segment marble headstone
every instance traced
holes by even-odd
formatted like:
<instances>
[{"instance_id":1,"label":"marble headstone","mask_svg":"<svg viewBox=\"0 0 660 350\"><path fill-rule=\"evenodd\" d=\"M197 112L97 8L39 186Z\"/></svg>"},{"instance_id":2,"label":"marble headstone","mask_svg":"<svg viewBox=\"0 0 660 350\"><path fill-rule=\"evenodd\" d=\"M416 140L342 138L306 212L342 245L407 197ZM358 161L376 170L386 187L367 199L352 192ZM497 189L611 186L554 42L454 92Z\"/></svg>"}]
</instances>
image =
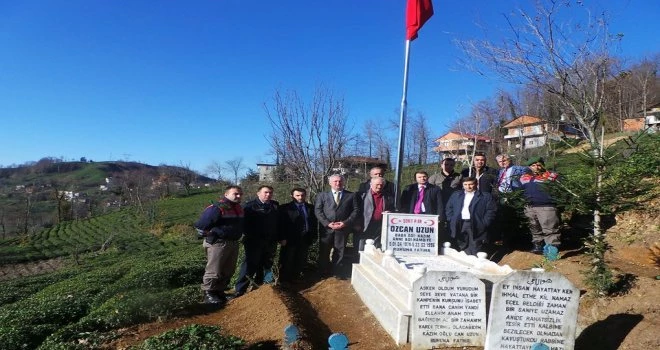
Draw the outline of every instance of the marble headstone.
<instances>
[{"instance_id":1,"label":"marble headstone","mask_svg":"<svg viewBox=\"0 0 660 350\"><path fill-rule=\"evenodd\" d=\"M381 241L383 250L389 250L393 251L395 255L438 256L439 215L412 214L392 213L383 213L382 236Z\"/></svg>"},{"instance_id":2,"label":"marble headstone","mask_svg":"<svg viewBox=\"0 0 660 350\"><path fill-rule=\"evenodd\" d=\"M546 344L550 350L573 350L575 341L576 325L580 292L571 282L559 273L553 272L518 271L511 274L493 286L485 350L514 349L529 349L536 344Z\"/></svg>"},{"instance_id":3,"label":"marble headstone","mask_svg":"<svg viewBox=\"0 0 660 350\"><path fill-rule=\"evenodd\" d=\"M413 283L414 302L411 331L411 350L444 347L483 346L486 334L486 316L485 283L468 272L442 271L429 271Z\"/></svg>"}]
</instances>

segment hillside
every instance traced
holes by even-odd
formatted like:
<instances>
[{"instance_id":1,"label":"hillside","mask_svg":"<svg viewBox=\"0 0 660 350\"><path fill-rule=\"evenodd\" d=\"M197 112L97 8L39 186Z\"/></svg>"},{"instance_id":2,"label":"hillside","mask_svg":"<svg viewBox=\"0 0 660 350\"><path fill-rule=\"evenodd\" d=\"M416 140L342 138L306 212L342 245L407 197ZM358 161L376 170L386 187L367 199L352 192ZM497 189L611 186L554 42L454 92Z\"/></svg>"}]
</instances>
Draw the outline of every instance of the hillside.
<instances>
[{"instance_id":1,"label":"hillside","mask_svg":"<svg viewBox=\"0 0 660 350\"><path fill-rule=\"evenodd\" d=\"M500 263L507 264L516 269L527 269L538 266L561 273L574 283L582 292L578 320L578 333L575 350L650 350L660 348L660 342L655 331L660 323L660 282L657 278L660 274L660 198L656 197L648 205L648 210L632 211L617 217L617 225L612 229L608 241L614 246L607 258L621 282L620 293L606 297L594 295L584 283L582 273L590 263L579 242L569 237L570 244L558 261L551 263L536 255L521 251L507 251ZM190 324L219 325L226 333L240 336L254 346L269 349L268 344L282 344L284 326L290 323L300 326L305 337L302 348L317 349L327 347L327 339L333 332L342 332L348 336L351 350L392 349L409 349L409 346L397 346L361 301L348 281L333 278L321 280L311 274L305 282L288 289L270 286L264 286L230 302L224 309L207 311L200 314L162 322L147 323L125 329L119 338L111 343L110 348L125 349L140 343L146 338ZM660 194L660 187L656 186L656 194Z\"/></svg>"},{"instance_id":2,"label":"hillside","mask_svg":"<svg viewBox=\"0 0 660 350\"><path fill-rule=\"evenodd\" d=\"M135 204L135 197L131 194L140 191L143 201L181 194L186 194L193 190L215 182L215 181L185 168L172 166L155 166L133 162L63 162L49 158L45 158L33 164L14 168L0 168L0 237L4 238L26 233L35 233L44 228L48 228L59 222L79 218L87 218L107 213L128 204Z\"/></svg>"},{"instance_id":3,"label":"hillside","mask_svg":"<svg viewBox=\"0 0 660 350\"><path fill-rule=\"evenodd\" d=\"M347 280L320 279L313 268L308 269L305 281L286 290L276 286L264 286L230 302L224 309L209 309L200 305L199 285L205 262L204 253L191 225L209 201L216 198L221 189L212 187L205 192L178 196L166 196L113 209L103 214L63 221L33 233L0 239L0 343L3 349L82 349L125 348L140 344L144 339L189 324L219 325L228 333L243 338L251 348L269 349L281 344L284 326L291 322L300 326L305 337L301 348L314 349L324 348L328 336L333 332L345 332L351 341L351 349L398 349L358 298ZM613 295L599 295L584 282L582 273L589 268L590 260L583 247L584 227L564 226L561 260L548 262L524 249L499 251L496 259L517 269L540 267L562 273L582 291L578 321L577 349L657 349L660 344L654 331L660 323L659 289L660 261L660 180L657 175L657 157L628 158L622 160L624 175L637 174L639 169L655 174L641 180L616 209L612 226L607 233L607 242L613 247L605 258L614 271L617 284ZM579 168L578 158L558 158L564 175ZM287 185L280 185L276 200L285 201ZM255 191L256 183L246 186L246 201ZM133 187L134 191L147 187ZM657 153L658 147L649 147Z\"/></svg>"}]
</instances>

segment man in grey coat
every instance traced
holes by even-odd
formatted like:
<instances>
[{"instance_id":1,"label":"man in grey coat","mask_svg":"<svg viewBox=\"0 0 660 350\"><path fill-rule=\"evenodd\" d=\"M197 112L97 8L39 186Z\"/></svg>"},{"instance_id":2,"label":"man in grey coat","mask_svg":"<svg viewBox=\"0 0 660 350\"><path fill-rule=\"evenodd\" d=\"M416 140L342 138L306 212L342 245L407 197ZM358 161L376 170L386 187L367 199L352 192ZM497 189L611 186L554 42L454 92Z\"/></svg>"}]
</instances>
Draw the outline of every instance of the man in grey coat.
<instances>
[{"instance_id":1,"label":"man in grey coat","mask_svg":"<svg viewBox=\"0 0 660 350\"><path fill-rule=\"evenodd\" d=\"M359 251L363 251L367 239L373 239L377 248L381 247L381 235L383 212L394 211L394 196L385 191L386 181L382 178L371 178L370 187L366 192L360 192L359 195L361 200L362 212L362 222L360 226L359 243Z\"/></svg>"},{"instance_id":2,"label":"man in grey coat","mask_svg":"<svg viewBox=\"0 0 660 350\"><path fill-rule=\"evenodd\" d=\"M343 176L337 174L329 177L329 183L331 187L331 191L327 192L322 192L317 195L315 203L315 214L322 228L321 232L319 252L319 267L322 276L327 276L332 273L340 277L343 264L344 253L348 236L357 220L360 212L357 197L354 193L344 189L345 180ZM332 250L332 257L329 262L329 257Z\"/></svg>"}]
</instances>

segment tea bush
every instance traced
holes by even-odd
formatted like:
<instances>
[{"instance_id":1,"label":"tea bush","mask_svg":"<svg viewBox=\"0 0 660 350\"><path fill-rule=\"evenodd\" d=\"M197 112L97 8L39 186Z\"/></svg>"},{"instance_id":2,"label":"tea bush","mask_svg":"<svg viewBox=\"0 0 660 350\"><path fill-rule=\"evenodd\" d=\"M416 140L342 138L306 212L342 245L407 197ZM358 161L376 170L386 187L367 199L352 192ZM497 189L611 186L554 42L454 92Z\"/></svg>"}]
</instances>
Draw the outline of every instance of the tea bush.
<instances>
[{"instance_id":1,"label":"tea bush","mask_svg":"<svg viewBox=\"0 0 660 350\"><path fill-rule=\"evenodd\" d=\"M141 345L131 348L131 350L169 350L173 349L196 350L235 350L242 349L245 343L242 339L232 336L225 336L220 334L220 328L215 326L209 326L193 324L152 337L144 341Z\"/></svg>"}]
</instances>

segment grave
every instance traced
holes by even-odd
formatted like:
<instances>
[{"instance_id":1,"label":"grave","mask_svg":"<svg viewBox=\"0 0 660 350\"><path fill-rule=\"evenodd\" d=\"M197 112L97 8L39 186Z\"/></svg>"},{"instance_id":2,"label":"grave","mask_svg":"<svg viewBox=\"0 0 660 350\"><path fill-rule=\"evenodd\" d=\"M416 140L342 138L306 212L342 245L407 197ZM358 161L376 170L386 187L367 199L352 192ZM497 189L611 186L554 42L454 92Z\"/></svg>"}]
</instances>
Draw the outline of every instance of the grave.
<instances>
[{"instance_id":1,"label":"grave","mask_svg":"<svg viewBox=\"0 0 660 350\"><path fill-rule=\"evenodd\" d=\"M384 213L383 223L383 232L388 232L383 237L383 246L386 250L376 249L372 241L368 240L364 250L360 255L360 262L352 267L352 285L362 300L397 344L405 344L411 341L411 333L412 319L418 303L414 283L429 273L447 271L458 273L466 273L484 282L486 295L480 298L487 300L490 287L514 271L508 266L500 266L486 259L486 255L470 256L452 249L445 243L440 251L427 249L419 254L410 254L409 249L399 249L396 255L387 242L388 234L402 230L409 230L411 226L389 230L388 225L403 226L401 220L410 218L411 214ZM423 243L412 240L401 240L409 246L402 245L394 248L422 249L414 243ZM411 215L419 217L421 220L438 218L432 215Z\"/></svg>"},{"instance_id":2,"label":"grave","mask_svg":"<svg viewBox=\"0 0 660 350\"><path fill-rule=\"evenodd\" d=\"M566 278L556 273L515 271L506 265L501 266L486 259L485 253L470 256L450 248L449 243L444 243L440 250L434 249L433 229L423 229L418 233L416 227L423 227L428 220L437 220L436 216L384 213L383 226L382 250L376 248L371 240L367 241L364 251L360 253L360 262L352 266L352 286L365 304L383 327L399 345L411 343L411 350L444 347L483 346L487 349L529 349L535 346L566 350L573 349L579 292ZM420 234L421 238L417 239L409 234ZM398 237L395 241L391 235Z\"/></svg>"},{"instance_id":3,"label":"grave","mask_svg":"<svg viewBox=\"0 0 660 350\"><path fill-rule=\"evenodd\" d=\"M494 285L492 295L486 349L530 349L534 344L539 343L547 345L551 350L570 350L574 349L577 316L580 293L567 278L555 272L529 271L516 271Z\"/></svg>"},{"instance_id":4,"label":"grave","mask_svg":"<svg viewBox=\"0 0 660 350\"><path fill-rule=\"evenodd\" d=\"M413 283L413 287L415 298L411 329L411 349L428 349L439 346L484 346L486 334L486 312L485 283L467 272L438 271L429 271Z\"/></svg>"}]
</instances>

